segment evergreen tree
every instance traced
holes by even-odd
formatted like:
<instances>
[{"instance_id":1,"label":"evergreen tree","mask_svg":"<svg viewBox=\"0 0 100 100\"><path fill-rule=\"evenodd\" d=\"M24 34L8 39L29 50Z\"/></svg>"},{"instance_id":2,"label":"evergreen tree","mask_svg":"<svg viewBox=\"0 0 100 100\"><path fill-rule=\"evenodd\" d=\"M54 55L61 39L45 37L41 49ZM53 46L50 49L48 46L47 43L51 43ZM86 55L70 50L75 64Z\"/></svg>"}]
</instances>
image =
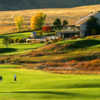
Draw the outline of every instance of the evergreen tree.
<instances>
[{"instance_id":1,"label":"evergreen tree","mask_svg":"<svg viewBox=\"0 0 100 100\"><path fill-rule=\"evenodd\" d=\"M67 25L68 25L68 21L64 20L63 23L63 27Z\"/></svg>"},{"instance_id":2,"label":"evergreen tree","mask_svg":"<svg viewBox=\"0 0 100 100\"><path fill-rule=\"evenodd\" d=\"M86 25L86 35L96 34L99 33L100 29L99 30L100 26L97 22L98 20L96 17L92 16L87 20Z\"/></svg>"},{"instance_id":3,"label":"evergreen tree","mask_svg":"<svg viewBox=\"0 0 100 100\"><path fill-rule=\"evenodd\" d=\"M61 29L62 26L61 21L58 17L56 20L55 18L55 22L54 20L53 24L56 30L57 29Z\"/></svg>"}]
</instances>

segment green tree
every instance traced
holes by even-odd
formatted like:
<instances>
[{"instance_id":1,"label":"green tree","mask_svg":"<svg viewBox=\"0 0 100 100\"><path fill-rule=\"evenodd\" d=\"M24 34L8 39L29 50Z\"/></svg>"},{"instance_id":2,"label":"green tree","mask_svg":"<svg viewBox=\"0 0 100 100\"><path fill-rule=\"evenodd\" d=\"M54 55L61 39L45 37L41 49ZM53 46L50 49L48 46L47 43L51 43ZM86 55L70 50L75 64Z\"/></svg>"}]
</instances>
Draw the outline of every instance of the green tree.
<instances>
[{"instance_id":1,"label":"green tree","mask_svg":"<svg viewBox=\"0 0 100 100\"><path fill-rule=\"evenodd\" d=\"M5 37L3 40L3 44L4 44L7 49L9 45L9 37Z\"/></svg>"},{"instance_id":2,"label":"green tree","mask_svg":"<svg viewBox=\"0 0 100 100\"><path fill-rule=\"evenodd\" d=\"M55 18L55 22L54 20L53 24L56 30L57 29L61 29L62 26L61 21L58 17L56 20Z\"/></svg>"},{"instance_id":3,"label":"green tree","mask_svg":"<svg viewBox=\"0 0 100 100\"><path fill-rule=\"evenodd\" d=\"M68 25L68 21L66 20L64 20L63 23L63 27L67 25Z\"/></svg>"},{"instance_id":4,"label":"green tree","mask_svg":"<svg viewBox=\"0 0 100 100\"><path fill-rule=\"evenodd\" d=\"M92 16L87 20L86 25L86 35L89 35L99 33L100 29L100 25L97 23L98 19L96 17Z\"/></svg>"}]
</instances>

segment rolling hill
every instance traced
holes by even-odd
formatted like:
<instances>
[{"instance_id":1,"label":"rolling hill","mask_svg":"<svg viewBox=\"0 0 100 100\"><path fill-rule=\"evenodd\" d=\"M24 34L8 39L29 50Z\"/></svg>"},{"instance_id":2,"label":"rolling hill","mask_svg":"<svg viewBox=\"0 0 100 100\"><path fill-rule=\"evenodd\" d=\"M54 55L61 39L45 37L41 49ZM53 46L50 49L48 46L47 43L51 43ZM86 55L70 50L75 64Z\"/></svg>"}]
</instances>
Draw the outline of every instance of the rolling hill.
<instances>
[{"instance_id":1,"label":"rolling hill","mask_svg":"<svg viewBox=\"0 0 100 100\"><path fill-rule=\"evenodd\" d=\"M11 1L5 0L0 0L0 10L16 10L27 9L31 9L46 8L69 8L79 6L91 5L100 4L100 1L98 0L9 0Z\"/></svg>"},{"instance_id":2,"label":"rolling hill","mask_svg":"<svg viewBox=\"0 0 100 100\"><path fill-rule=\"evenodd\" d=\"M26 27L30 28L30 20L31 16L32 16L37 13L40 12L42 12L46 14L47 15L46 22L48 24L52 24L53 22L56 18L60 18L62 20L68 20L69 24L72 25L76 23L81 18L88 15L91 12L95 12L100 10L100 5L93 5L89 6L85 6L70 8L54 8L44 9L40 9L24 10L18 10L14 11L16 10L12 11L13 10L7 11L0 11L0 29L3 29L1 30L0 30L0 34L5 33L9 33L16 32L16 28L14 22L14 17L17 16L23 16L24 18L24 23L26 26Z\"/></svg>"}]
</instances>

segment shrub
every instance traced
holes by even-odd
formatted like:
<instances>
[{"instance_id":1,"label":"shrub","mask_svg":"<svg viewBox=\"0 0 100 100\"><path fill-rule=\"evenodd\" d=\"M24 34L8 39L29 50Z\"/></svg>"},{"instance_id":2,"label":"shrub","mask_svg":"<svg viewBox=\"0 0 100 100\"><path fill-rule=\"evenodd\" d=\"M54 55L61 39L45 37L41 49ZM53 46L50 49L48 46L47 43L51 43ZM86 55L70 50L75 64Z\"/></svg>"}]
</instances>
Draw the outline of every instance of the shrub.
<instances>
[{"instance_id":1,"label":"shrub","mask_svg":"<svg viewBox=\"0 0 100 100\"><path fill-rule=\"evenodd\" d=\"M43 26L42 29L42 31L46 32L50 32L51 31L51 27L49 26Z\"/></svg>"},{"instance_id":2,"label":"shrub","mask_svg":"<svg viewBox=\"0 0 100 100\"><path fill-rule=\"evenodd\" d=\"M27 41L25 40L27 39L23 38L21 39L20 39L18 43L25 43Z\"/></svg>"},{"instance_id":3,"label":"shrub","mask_svg":"<svg viewBox=\"0 0 100 100\"><path fill-rule=\"evenodd\" d=\"M71 61L66 62L64 66L65 67L70 66L74 66L78 64L79 63L75 60L71 60Z\"/></svg>"},{"instance_id":4,"label":"shrub","mask_svg":"<svg viewBox=\"0 0 100 100\"><path fill-rule=\"evenodd\" d=\"M9 42L9 37L5 37L3 40L3 44L7 47L5 48L8 48Z\"/></svg>"},{"instance_id":5,"label":"shrub","mask_svg":"<svg viewBox=\"0 0 100 100\"><path fill-rule=\"evenodd\" d=\"M9 43L14 43L13 39L11 38L9 38Z\"/></svg>"}]
</instances>

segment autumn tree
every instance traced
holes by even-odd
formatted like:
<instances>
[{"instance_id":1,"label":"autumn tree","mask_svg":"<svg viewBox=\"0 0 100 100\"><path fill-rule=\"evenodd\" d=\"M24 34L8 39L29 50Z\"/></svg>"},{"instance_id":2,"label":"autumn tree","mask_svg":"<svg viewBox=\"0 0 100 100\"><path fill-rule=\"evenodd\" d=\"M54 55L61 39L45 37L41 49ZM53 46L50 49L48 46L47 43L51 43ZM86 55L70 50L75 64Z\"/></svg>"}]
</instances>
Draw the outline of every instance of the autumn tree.
<instances>
[{"instance_id":1,"label":"autumn tree","mask_svg":"<svg viewBox=\"0 0 100 100\"><path fill-rule=\"evenodd\" d=\"M42 27L44 24L46 17L47 16L43 13L38 13L34 16L32 16L31 21L31 26L32 30L37 30L42 29Z\"/></svg>"},{"instance_id":2,"label":"autumn tree","mask_svg":"<svg viewBox=\"0 0 100 100\"><path fill-rule=\"evenodd\" d=\"M16 27L18 32L22 30L23 26L24 18L21 16L16 16L14 19Z\"/></svg>"}]
</instances>

